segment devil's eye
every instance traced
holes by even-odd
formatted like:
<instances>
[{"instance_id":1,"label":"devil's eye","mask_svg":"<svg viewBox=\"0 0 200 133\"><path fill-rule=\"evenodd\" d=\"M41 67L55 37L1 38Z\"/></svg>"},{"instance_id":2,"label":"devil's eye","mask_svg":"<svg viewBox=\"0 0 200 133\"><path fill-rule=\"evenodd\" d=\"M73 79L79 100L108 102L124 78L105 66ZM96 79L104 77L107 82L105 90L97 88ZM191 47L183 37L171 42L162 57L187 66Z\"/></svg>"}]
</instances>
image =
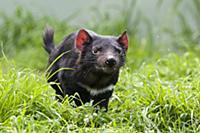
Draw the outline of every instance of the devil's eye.
<instances>
[{"instance_id":1,"label":"devil's eye","mask_svg":"<svg viewBox=\"0 0 200 133\"><path fill-rule=\"evenodd\" d=\"M99 54L97 53L101 52L102 48L101 47L97 47L92 50L93 54Z\"/></svg>"},{"instance_id":2,"label":"devil's eye","mask_svg":"<svg viewBox=\"0 0 200 133\"><path fill-rule=\"evenodd\" d=\"M122 54L122 50L117 48L116 49L117 53Z\"/></svg>"}]
</instances>

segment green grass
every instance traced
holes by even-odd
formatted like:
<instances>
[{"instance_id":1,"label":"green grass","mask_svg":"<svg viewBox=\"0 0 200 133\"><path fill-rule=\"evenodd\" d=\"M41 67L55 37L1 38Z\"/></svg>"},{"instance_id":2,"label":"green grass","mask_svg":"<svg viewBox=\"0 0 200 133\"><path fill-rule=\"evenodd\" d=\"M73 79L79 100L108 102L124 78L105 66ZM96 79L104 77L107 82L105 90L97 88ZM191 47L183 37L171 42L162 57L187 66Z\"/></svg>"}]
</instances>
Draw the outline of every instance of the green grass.
<instances>
[{"instance_id":1,"label":"green grass","mask_svg":"<svg viewBox=\"0 0 200 133\"><path fill-rule=\"evenodd\" d=\"M46 79L43 72L39 72L31 70L25 69L20 70L16 68L14 64L4 59L1 60L0 83L0 131L5 132L62 132L68 131L91 132L146 132L196 132L200 132L200 80L200 59L195 53L185 53L184 55L180 56L176 54L170 54L158 60L147 63L143 63L138 69L133 71L129 69L127 65L121 72L119 81L115 88L115 92L110 101L108 113L101 111L97 114L91 106L91 103L75 108L69 105L69 102L67 96L64 103L60 103L54 100L54 90L46 83Z\"/></svg>"},{"instance_id":2,"label":"green grass","mask_svg":"<svg viewBox=\"0 0 200 133\"><path fill-rule=\"evenodd\" d=\"M180 8L182 1L176 0L172 9L173 13L173 17L178 19L180 32L175 32L170 26L161 30L160 36L169 35L169 42L159 42L155 41L155 36L151 22L140 13L135 15L132 9L136 3L131 1L123 7L122 14L114 18L106 14L101 14L100 10L95 10L98 17L91 22L85 23L85 28L91 29L100 34L107 34L118 35L126 29L128 30L130 43L128 52L126 65L122 70L120 74L120 78L110 102L108 112L101 111L96 113L90 102L80 107L74 108L69 104L69 99L67 96L64 102L60 103L55 100L55 92L46 81L45 72L47 61L47 55L42 47L42 32L46 24L53 26L55 30L55 43L60 42L63 37L71 32L81 28L69 26L65 21L56 20L55 18L45 17L38 18L21 8L17 8L16 12L11 17L1 12L0 17L0 116L0 132L67 132L71 131L76 132L132 132L200 132L200 57L199 36L196 36L196 30L194 30ZM190 11L193 21L199 22L199 12L200 3L192 0L191 5L196 6ZM141 22L144 24L147 35L142 39L138 37ZM198 23L193 26L199 28ZM161 6L164 1L159 1Z\"/></svg>"}]
</instances>

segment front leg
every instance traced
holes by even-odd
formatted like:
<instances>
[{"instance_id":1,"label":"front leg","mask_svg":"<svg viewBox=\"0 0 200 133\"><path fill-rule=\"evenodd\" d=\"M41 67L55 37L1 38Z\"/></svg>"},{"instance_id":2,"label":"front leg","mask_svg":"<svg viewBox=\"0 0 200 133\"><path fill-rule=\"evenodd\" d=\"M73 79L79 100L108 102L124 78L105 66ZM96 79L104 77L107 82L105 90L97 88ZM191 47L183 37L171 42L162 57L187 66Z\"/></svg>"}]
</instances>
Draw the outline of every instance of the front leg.
<instances>
[{"instance_id":1,"label":"front leg","mask_svg":"<svg viewBox=\"0 0 200 133\"><path fill-rule=\"evenodd\" d=\"M65 95L72 96L71 98L72 98L76 105L77 106L81 106L82 104L86 104L85 103L90 101L90 93L86 90L83 88L76 86L62 86L65 87L64 91Z\"/></svg>"},{"instance_id":2,"label":"front leg","mask_svg":"<svg viewBox=\"0 0 200 133\"><path fill-rule=\"evenodd\" d=\"M85 103L90 101L90 93L85 90L86 89L80 88L76 88L76 89L75 93L76 92L79 94L75 96L74 100L77 106L81 106L82 104L86 104Z\"/></svg>"},{"instance_id":3,"label":"front leg","mask_svg":"<svg viewBox=\"0 0 200 133\"><path fill-rule=\"evenodd\" d=\"M94 101L93 100L93 105L98 108L98 106L101 108L105 108L107 112L108 108L109 98L112 96L113 90L110 90L105 92L92 96L92 98Z\"/></svg>"}]
</instances>

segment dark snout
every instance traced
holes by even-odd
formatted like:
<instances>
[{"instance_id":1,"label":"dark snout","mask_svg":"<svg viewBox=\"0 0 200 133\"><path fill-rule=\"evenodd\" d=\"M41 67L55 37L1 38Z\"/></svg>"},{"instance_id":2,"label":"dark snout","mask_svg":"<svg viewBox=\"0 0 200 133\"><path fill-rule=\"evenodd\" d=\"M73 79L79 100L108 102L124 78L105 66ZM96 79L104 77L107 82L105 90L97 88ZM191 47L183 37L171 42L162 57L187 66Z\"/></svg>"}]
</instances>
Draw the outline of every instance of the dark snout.
<instances>
[{"instance_id":1,"label":"dark snout","mask_svg":"<svg viewBox=\"0 0 200 133\"><path fill-rule=\"evenodd\" d=\"M115 66L117 64L117 60L113 57L112 56L107 58L106 59L105 64L106 66L111 68Z\"/></svg>"},{"instance_id":2,"label":"dark snout","mask_svg":"<svg viewBox=\"0 0 200 133\"><path fill-rule=\"evenodd\" d=\"M121 66L120 61L120 59L118 55L111 53L105 53L107 54L103 54L97 58L97 63L96 67L98 71L99 70L106 73L112 73L118 71Z\"/></svg>"}]
</instances>

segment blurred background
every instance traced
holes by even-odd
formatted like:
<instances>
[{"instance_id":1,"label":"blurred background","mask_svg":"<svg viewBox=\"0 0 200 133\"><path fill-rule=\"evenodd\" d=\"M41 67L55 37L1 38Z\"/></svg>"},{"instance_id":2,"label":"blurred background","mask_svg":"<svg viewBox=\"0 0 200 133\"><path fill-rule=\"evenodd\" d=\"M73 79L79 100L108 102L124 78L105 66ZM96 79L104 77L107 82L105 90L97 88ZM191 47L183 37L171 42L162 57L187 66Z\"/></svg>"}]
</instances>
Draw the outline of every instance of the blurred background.
<instances>
[{"instance_id":1,"label":"blurred background","mask_svg":"<svg viewBox=\"0 0 200 133\"><path fill-rule=\"evenodd\" d=\"M40 70L44 70L46 66L48 54L42 49L42 36L43 30L46 25L52 26L55 30L55 42L58 44L66 35L83 27L94 31L100 34L105 34L118 35L122 32L127 29L128 31L130 42L130 47L128 53L128 61L127 65L133 70L138 67L143 63L158 59L170 53L182 54L188 52L199 54L200 48L200 0L170 0L166 1L162 0L114 0L107 1L99 0L75 0L61 0L57 1L53 0L44 1L40 0L0 0L0 57L3 57L13 61L17 67L24 68L28 68Z\"/></svg>"}]
</instances>

